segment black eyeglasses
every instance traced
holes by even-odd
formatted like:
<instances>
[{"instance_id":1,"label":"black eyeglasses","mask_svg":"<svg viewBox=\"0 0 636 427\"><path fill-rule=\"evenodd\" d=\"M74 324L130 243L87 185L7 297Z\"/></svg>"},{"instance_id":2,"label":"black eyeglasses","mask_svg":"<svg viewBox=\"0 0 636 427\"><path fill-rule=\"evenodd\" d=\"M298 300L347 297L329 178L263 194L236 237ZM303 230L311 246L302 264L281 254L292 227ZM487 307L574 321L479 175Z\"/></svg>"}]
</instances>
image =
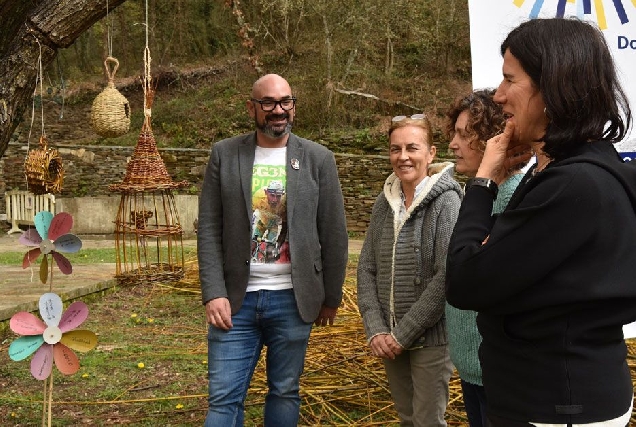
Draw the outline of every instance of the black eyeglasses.
<instances>
[{"instance_id":1,"label":"black eyeglasses","mask_svg":"<svg viewBox=\"0 0 636 427\"><path fill-rule=\"evenodd\" d=\"M262 110L266 112L270 112L275 110L277 104L281 106L284 111L288 111L294 108L296 100L297 99L293 97L289 97L291 98L286 98L278 101L274 100L264 99L265 100L259 99L251 99L252 102L255 102L260 104Z\"/></svg>"},{"instance_id":2,"label":"black eyeglasses","mask_svg":"<svg viewBox=\"0 0 636 427\"><path fill-rule=\"evenodd\" d=\"M415 114L409 117L404 115L396 116L392 118L392 122L399 122L405 119L409 118L415 120L424 120L426 117L426 115L421 113L419 114Z\"/></svg>"}]
</instances>

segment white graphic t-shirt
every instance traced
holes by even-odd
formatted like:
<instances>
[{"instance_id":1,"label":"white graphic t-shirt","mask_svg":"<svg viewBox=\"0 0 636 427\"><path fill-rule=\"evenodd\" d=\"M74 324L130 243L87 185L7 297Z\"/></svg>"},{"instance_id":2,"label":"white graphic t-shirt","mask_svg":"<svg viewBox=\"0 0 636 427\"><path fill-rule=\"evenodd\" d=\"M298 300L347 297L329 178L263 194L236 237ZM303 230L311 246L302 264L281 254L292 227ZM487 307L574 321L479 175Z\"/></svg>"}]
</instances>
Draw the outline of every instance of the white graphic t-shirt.
<instances>
[{"instance_id":1,"label":"white graphic t-shirt","mask_svg":"<svg viewBox=\"0 0 636 427\"><path fill-rule=\"evenodd\" d=\"M250 275L247 292L263 289L276 290L292 288L291 277L291 263L289 251L286 211L286 147L278 148L264 148L257 146L253 168L252 181L252 243L251 250Z\"/></svg>"}]
</instances>

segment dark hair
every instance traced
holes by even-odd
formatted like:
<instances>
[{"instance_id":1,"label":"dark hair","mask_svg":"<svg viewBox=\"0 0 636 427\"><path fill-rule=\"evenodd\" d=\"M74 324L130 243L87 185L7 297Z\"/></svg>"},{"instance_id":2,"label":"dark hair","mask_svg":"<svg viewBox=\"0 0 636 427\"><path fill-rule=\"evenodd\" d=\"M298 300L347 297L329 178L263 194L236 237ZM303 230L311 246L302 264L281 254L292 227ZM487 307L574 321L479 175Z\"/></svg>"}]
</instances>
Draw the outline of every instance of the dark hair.
<instances>
[{"instance_id":1,"label":"dark hair","mask_svg":"<svg viewBox=\"0 0 636 427\"><path fill-rule=\"evenodd\" d=\"M612 57L604 37L598 28L574 18L554 18L550 19L534 19L523 23L509 33L501 46L502 56L508 50L519 62L538 88L546 106L546 115L549 121L543 140L545 144L543 150L551 158L564 158L579 144L601 140L617 142L623 139L631 124L632 118L626 95L619 82Z\"/></svg>"},{"instance_id":2,"label":"dark hair","mask_svg":"<svg viewBox=\"0 0 636 427\"><path fill-rule=\"evenodd\" d=\"M469 115L466 128L466 132L470 140L470 148L484 152L486 141L502 131L505 127L505 119L501 106L493 101L494 89L483 89L476 90L465 96L456 98L446 114L448 120L446 124L446 135L451 141L455 132L455 126L459 115L464 111L468 111Z\"/></svg>"}]
</instances>

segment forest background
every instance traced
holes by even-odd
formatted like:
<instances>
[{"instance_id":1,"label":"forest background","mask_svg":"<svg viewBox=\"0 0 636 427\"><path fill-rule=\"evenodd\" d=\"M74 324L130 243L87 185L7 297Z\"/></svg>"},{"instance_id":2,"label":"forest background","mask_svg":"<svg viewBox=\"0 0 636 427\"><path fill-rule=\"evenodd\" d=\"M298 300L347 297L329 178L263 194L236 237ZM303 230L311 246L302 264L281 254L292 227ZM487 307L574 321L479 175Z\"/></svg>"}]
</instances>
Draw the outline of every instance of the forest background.
<instances>
[{"instance_id":1,"label":"forest background","mask_svg":"<svg viewBox=\"0 0 636 427\"><path fill-rule=\"evenodd\" d=\"M328 146L332 151L355 154L387 154L386 132L391 116L426 112L433 123L438 151L443 157L448 142L442 132L445 112L453 98L470 90L470 46L467 1L443 0L343 0L148 0L148 34L153 80L157 90L152 108L153 131L159 147L209 148L214 141L254 129L245 107L253 82L264 73L278 73L288 79L298 100L294 132ZM91 300L91 315L84 327L99 332L99 348L82 357L82 371L78 375L56 379L56 400L53 411L56 425L201 425L206 410L205 353L205 326L201 313L196 267L193 260L188 263L188 278L178 289L160 287L117 287ZM127 0L85 31L67 48L61 49L43 72L42 88L37 86L11 136L11 142L36 144L42 121L52 147L101 145L130 146L136 144L143 118L143 94L141 80L146 33L145 0ZM302 425L397 425L380 360L369 355L355 300L355 270L358 256L351 256L345 284L345 297L336 326L313 332L303 382ZM40 415L41 387L24 368L9 363L6 349L11 341L6 326L0 344L0 425L37 425ZM109 53L120 61L114 84L130 101L132 112L131 132L117 138L101 138L90 127L90 105L106 85L103 61ZM261 425L266 383L260 367L253 381L246 407L247 425ZM457 377L451 383L451 402L446 415L450 425L467 425ZM0 0L0 17L5 4L14 0Z\"/></svg>"},{"instance_id":2,"label":"forest background","mask_svg":"<svg viewBox=\"0 0 636 427\"><path fill-rule=\"evenodd\" d=\"M16 73L19 78L10 80L11 31L25 27L16 14L5 14L9 7L43 9L81 4L92 7L104 0L0 0L0 79L0 124L19 119L20 124L5 135L0 125L0 155L4 153L6 139L22 144L37 142L41 122L52 146L75 145L134 146L143 122L143 92L141 82L147 28L155 97L152 112L153 131L159 147L208 148L217 140L254 129L245 107L253 82L264 73L278 73L288 79L298 100L294 132L328 146L332 151L355 154L387 154L386 132L392 116L425 112L432 122L439 156L447 156L444 115L453 99L471 90L470 37L467 0L137 0L110 0L118 6L80 35L68 48L43 50L53 61L43 69L42 87ZM196 267L189 265L185 291L158 287L118 288L93 298L88 329L100 332L100 347L82 358L82 374L63 379L63 400L53 406L57 425L200 425L206 411L205 354L205 323L201 316ZM337 326L313 333L303 381L303 425L397 425L397 418L391 404L381 363L367 353L364 333L355 302L355 271L357 256L351 256L345 286L345 297ZM38 425L41 387L25 370L10 365L6 349L10 343L6 326L0 333L0 425ZM98 136L90 127L90 108L95 97L105 86L104 59L110 54L120 61L114 84L129 99L132 110L131 130L126 135L109 139ZM256 376L246 406L249 425L260 425L266 385L263 375ZM451 380L451 401L446 415L450 426L467 425L457 378ZM47 39L63 43L76 34L55 34L57 20L43 20L36 12L26 27L49 30ZM34 37L22 37L26 47L11 57L33 71ZM28 94L28 106L19 92L15 117L9 117L3 97L13 95L12 85ZM630 369L634 371L634 351L630 344Z\"/></svg>"},{"instance_id":3,"label":"forest background","mask_svg":"<svg viewBox=\"0 0 636 427\"><path fill-rule=\"evenodd\" d=\"M318 141L338 152L386 154L386 130L391 116L427 112L435 128L435 141L444 146L448 143L442 131L444 114L453 98L470 90L470 46L467 1L417 0L363 0L352 2L325 0L255 0L251 1L195 0L148 0L148 44L152 57L151 68L157 92L153 106L153 129L159 147L208 148L214 141L254 129L245 107L254 80L264 73L278 73L288 79L298 100L294 133ZM39 123L40 102L44 101L45 127L53 127L63 138L49 141L54 145L72 144L135 145L143 117L143 101L140 77L143 71L143 53L146 42L145 1L127 0L80 36L70 47L60 50L55 60L45 69L43 94L36 88L33 118L29 107L24 113L21 125L13 132L12 141L25 142L32 131L31 122ZM90 129L90 104L105 85L104 60L111 53L120 63L114 84L130 100L132 112L131 132L121 137L104 139Z\"/></svg>"}]
</instances>

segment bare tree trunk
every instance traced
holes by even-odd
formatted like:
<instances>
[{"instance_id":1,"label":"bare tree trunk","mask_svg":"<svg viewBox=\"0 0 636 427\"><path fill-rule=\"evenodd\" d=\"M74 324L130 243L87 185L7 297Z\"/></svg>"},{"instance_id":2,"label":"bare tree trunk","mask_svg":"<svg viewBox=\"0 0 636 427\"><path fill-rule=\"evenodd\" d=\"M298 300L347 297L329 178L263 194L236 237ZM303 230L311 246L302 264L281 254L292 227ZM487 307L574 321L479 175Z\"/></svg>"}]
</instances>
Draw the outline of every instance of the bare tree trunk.
<instances>
[{"instance_id":1,"label":"bare tree trunk","mask_svg":"<svg viewBox=\"0 0 636 427\"><path fill-rule=\"evenodd\" d=\"M331 82L332 76L332 67L333 53L331 41L331 34L328 23L327 19L326 14L323 13L322 17L325 36L326 60L326 64L327 68L326 77L328 82Z\"/></svg>"},{"instance_id":2,"label":"bare tree trunk","mask_svg":"<svg viewBox=\"0 0 636 427\"><path fill-rule=\"evenodd\" d=\"M387 23L386 36L386 42L385 71L385 75L391 75L393 70L394 60L394 56L393 43L391 35L390 25Z\"/></svg>"},{"instance_id":3,"label":"bare tree trunk","mask_svg":"<svg viewBox=\"0 0 636 427\"><path fill-rule=\"evenodd\" d=\"M455 20L456 12L455 1L453 0L450 3L450 9L449 7L450 12L447 12L447 19L449 28L455 27ZM446 42L445 51L445 62L444 66L445 72L449 72L449 59L451 50L453 47L453 43L448 43L449 35L447 31L446 33L447 37L445 37Z\"/></svg>"},{"instance_id":4,"label":"bare tree trunk","mask_svg":"<svg viewBox=\"0 0 636 427\"><path fill-rule=\"evenodd\" d=\"M340 81L340 86L344 86L345 85L345 81L349 75L352 67L357 56L358 50L357 48L354 48L349 54L346 67L342 77Z\"/></svg>"},{"instance_id":5,"label":"bare tree trunk","mask_svg":"<svg viewBox=\"0 0 636 427\"><path fill-rule=\"evenodd\" d=\"M323 26L325 35L326 63L326 76L327 84L326 82L327 98L327 111L329 111L332 103L334 86L332 80L332 58L333 54L331 40L331 34L330 32L326 14L324 11L322 15Z\"/></svg>"},{"instance_id":6,"label":"bare tree trunk","mask_svg":"<svg viewBox=\"0 0 636 427\"><path fill-rule=\"evenodd\" d=\"M250 25L245 21L245 17L241 9L240 0L230 0L227 6L231 7L233 15L234 15L240 28L238 34L242 39L242 45L247 49L251 64L255 70L259 75L263 75L265 73L261 65L259 55L255 52L254 39L249 35Z\"/></svg>"},{"instance_id":7,"label":"bare tree trunk","mask_svg":"<svg viewBox=\"0 0 636 427\"><path fill-rule=\"evenodd\" d=\"M41 53L42 66L45 67L54 60L59 49L68 47L85 31L106 15L106 0L38 0L26 2L22 0L4 0L1 5L0 24L2 35L0 39L0 157L4 154L11 136L21 120L26 107L33 93L38 73L38 59ZM126 0L109 0L108 5L111 10Z\"/></svg>"}]
</instances>

